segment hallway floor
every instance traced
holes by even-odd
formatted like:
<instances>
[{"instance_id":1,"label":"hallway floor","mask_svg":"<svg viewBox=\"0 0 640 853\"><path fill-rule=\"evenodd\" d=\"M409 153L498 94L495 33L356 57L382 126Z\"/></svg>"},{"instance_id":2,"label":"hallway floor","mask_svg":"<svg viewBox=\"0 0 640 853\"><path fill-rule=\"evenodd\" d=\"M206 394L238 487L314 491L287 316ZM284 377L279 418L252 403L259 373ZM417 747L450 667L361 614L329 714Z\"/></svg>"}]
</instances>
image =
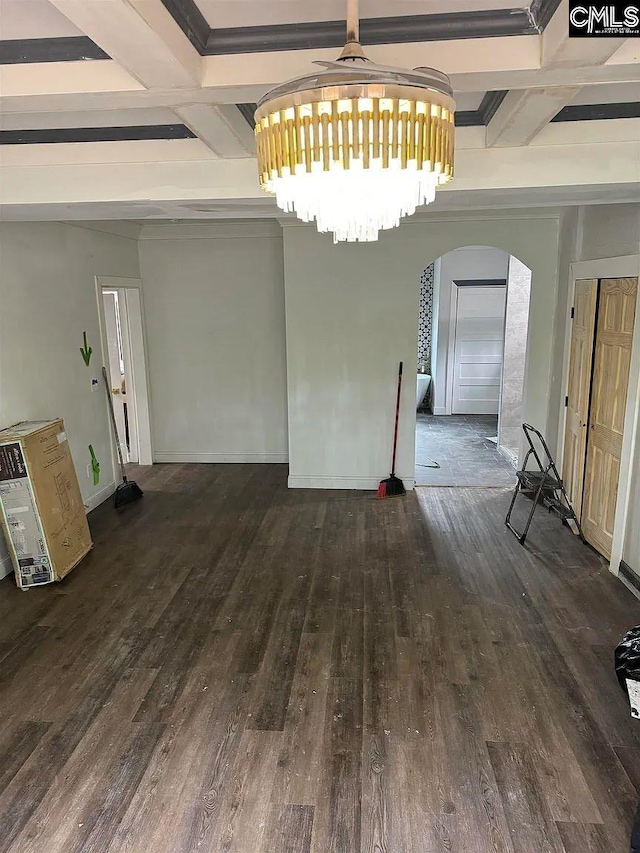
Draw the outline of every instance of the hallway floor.
<instances>
[{"instance_id":1,"label":"hallway floor","mask_svg":"<svg viewBox=\"0 0 640 853\"><path fill-rule=\"evenodd\" d=\"M470 415L436 416L426 413L418 413L416 427L416 486L515 486L515 469L488 438L497 436L497 415ZM439 468L428 467L434 462L439 464Z\"/></svg>"},{"instance_id":2,"label":"hallway floor","mask_svg":"<svg viewBox=\"0 0 640 853\"><path fill-rule=\"evenodd\" d=\"M376 501L372 493L287 490L287 466L174 464L136 470L145 498L115 513L110 501L90 515L95 549L62 583L22 593L8 577L0 585L0 852L7 853L487 853L625 853L640 788L640 730L614 677L612 652L621 634L639 620L639 602L606 569L604 561L545 512L536 517L526 549L505 529L503 518L510 494L504 489L423 489L400 498Z\"/></svg>"}]
</instances>

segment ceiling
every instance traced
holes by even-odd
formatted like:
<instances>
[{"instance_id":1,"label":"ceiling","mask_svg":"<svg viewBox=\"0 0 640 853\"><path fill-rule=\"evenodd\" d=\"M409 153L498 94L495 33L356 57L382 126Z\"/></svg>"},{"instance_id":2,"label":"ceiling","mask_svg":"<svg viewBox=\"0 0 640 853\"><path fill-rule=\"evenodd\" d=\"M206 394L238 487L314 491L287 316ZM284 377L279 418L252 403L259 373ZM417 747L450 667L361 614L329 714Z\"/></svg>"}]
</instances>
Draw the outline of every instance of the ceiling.
<instances>
[{"instance_id":1,"label":"ceiling","mask_svg":"<svg viewBox=\"0 0 640 853\"><path fill-rule=\"evenodd\" d=\"M0 0L0 218L19 218L141 218L274 215L274 205L260 193L256 177L252 123L253 104L272 86L311 70L313 59L333 59L344 40L345 0L39 0ZM568 0L423 0L361 0L361 41L373 61L407 67L431 65L449 73L456 97L456 179L442 196L441 209L458 209L466 203L509 206L626 200L640 195L640 38L570 39L567 34Z\"/></svg>"},{"instance_id":2,"label":"ceiling","mask_svg":"<svg viewBox=\"0 0 640 853\"><path fill-rule=\"evenodd\" d=\"M196 4L211 28L245 27L345 19L345 0L326 0L320 3L313 0L275 0L271 2L263 0L196 0ZM439 14L463 11L473 11L500 8L508 9L514 5L513 0L391 0L360 0L360 19Z\"/></svg>"},{"instance_id":3,"label":"ceiling","mask_svg":"<svg viewBox=\"0 0 640 853\"><path fill-rule=\"evenodd\" d=\"M47 0L0 0L0 40L31 39L36 39L83 36L82 32L75 26Z\"/></svg>"}]
</instances>

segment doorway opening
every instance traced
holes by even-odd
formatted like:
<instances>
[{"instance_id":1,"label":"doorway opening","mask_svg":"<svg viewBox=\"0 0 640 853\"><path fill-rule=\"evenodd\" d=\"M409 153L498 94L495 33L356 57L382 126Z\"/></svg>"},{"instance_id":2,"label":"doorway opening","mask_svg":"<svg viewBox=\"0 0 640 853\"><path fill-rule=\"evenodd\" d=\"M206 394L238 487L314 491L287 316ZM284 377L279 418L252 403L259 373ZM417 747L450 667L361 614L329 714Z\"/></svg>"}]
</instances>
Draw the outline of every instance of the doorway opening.
<instances>
[{"instance_id":1,"label":"doorway opening","mask_svg":"<svg viewBox=\"0 0 640 853\"><path fill-rule=\"evenodd\" d=\"M488 246L469 246L454 250L440 257L421 276L417 358L416 485L459 486L511 486L521 447L521 430L525 380L531 270L507 252Z\"/></svg>"},{"instance_id":2,"label":"doorway opening","mask_svg":"<svg viewBox=\"0 0 640 853\"><path fill-rule=\"evenodd\" d=\"M99 278L97 286L102 342L103 362L106 370L115 416L118 442L124 462L145 465L152 464L152 456L147 376L140 285L139 280Z\"/></svg>"}]
</instances>

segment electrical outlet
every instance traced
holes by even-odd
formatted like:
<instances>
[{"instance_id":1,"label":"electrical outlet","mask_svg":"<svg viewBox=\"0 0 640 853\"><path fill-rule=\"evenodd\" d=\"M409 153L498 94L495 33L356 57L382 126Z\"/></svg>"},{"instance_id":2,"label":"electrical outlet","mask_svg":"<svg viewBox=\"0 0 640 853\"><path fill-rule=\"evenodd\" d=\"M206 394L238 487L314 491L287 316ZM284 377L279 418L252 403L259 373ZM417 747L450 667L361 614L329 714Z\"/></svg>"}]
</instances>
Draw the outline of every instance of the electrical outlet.
<instances>
[{"instance_id":1,"label":"electrical outlet","mask_svg":"<svg viewBox=\"0 0 640 853\"><path fill-rule=\"evenodd\" d=\"M99 380L95 378L91 378L91 390L94 391L98 390L99 384Z\"/></svg>"},{"instance_id":2,"label":"electrical outlet","mask_svg":"<svg viewBox=\"0 0 640 853\"><path fill-rule=\"evenodd\" d=\"M91 463L87 463L86 470L87 478L91 480L93 477L92 467Z\"/></svg>"}]
</instances>

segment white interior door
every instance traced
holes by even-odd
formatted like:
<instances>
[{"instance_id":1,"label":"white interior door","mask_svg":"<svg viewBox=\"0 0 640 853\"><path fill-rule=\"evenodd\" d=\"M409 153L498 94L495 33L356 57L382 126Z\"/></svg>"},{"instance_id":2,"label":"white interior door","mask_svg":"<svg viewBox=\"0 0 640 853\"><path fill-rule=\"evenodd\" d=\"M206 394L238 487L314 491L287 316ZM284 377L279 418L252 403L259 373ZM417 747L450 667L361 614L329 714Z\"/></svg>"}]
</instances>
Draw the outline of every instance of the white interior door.
<instances>
[{"instance_id":1,"label":"white interior door","mask_svg":"<svg viewBox=\"0 0 640 853\"><path fill-rule=\"evenodd\" d=\"M453 364L452 399L452 414L498 414L504 344L504 333L506 298L506 285L468 286L454 286L456 305L454 320L454 332L455 338Z\"/></svg>"},{"instance_id":2,"label":"white interior door","mask_svg":"<svg viewBox=\"0 0 640 853\"><path fill-rule=\"evenodd\" d=\"M110 382L111 397L113 404L119 443L125 463L129 461L129 455L126 437L126 427L123 390L123 365L121 359L121 347L119 333L118 307L116 293L111 291L104 291L103 297L105 320L105 326L108 354L108 362L107 366Z\"/></svg>"}]
</instances>

